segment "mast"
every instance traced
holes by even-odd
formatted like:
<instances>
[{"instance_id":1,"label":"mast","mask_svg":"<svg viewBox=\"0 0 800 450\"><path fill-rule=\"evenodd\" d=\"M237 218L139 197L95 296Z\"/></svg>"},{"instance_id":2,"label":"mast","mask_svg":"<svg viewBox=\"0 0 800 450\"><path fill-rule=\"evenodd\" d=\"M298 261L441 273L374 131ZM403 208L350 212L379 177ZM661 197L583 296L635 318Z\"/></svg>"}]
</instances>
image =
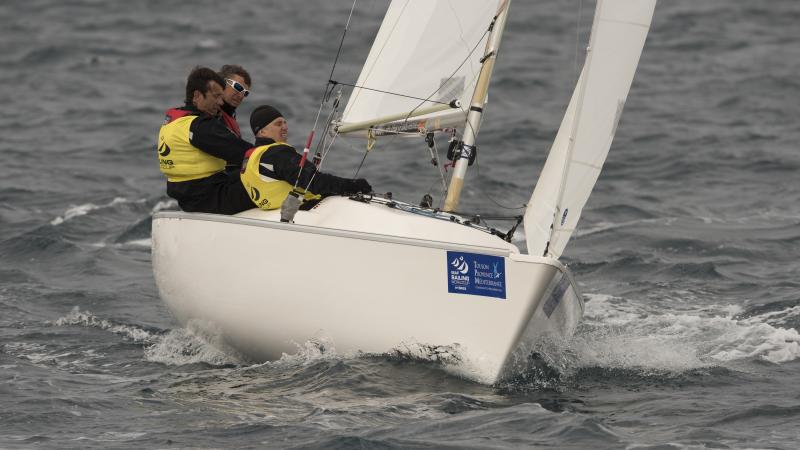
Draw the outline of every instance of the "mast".
<instances>
[{"instance_id":1,"label":"mast","mask_svg":"<svg viewBox=\"0 0 800 450\"><path fill-rule=\"evenodd\" d=\"M481 71L475 88L466 121L464 126L463 145L458 159L455 164L444 206L444 211L453 211L457 209L469 161L475 150L475 146L482 119L482 114L494 65L504 29L506 21L510 0L504 0L500 5L490 27L490 32L482 61Z\"/></svg>"}]
</instances>

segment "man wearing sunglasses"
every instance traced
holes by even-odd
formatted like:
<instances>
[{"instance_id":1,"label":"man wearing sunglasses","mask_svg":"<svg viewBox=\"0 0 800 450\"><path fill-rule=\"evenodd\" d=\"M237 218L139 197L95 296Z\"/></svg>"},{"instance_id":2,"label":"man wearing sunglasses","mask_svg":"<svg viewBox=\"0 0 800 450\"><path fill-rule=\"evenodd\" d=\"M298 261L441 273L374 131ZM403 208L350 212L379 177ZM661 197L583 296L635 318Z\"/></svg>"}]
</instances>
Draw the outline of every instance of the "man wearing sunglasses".
<instances>
[{"instance_id":1,"label":"man wearing sunglasses","mask_svg":"<svg viewBox=\"0 0 800 450\"><path fill-rule=\"evenodd\" d=\"M228 128L240 138L241 134L240 128L236 120L236 110L242 102L250 93L249 88L251 85L251 78L248 72L242 66L236 65L223 65L218 73L225 82L223 93L223 104L221 110L221 116Z\"/></svg>"},{"instance_id":2,"label":"man wearing sunglasses","mask_svg":"<svg viewBox=\"0 0 800 450\"><path fill-rule=\"evenodd\" d=\"M160 169L167 177L167 194L177 200L182 210L189 212L202 212L224 214L234 214L254 207L241 183L238 174L225 174L225 164L241 166L245 152L251 148L252 144L241 139L229 130L219 117L223 101L224 79L211 69L203 67L195 67L188 77L186 87L185 106L168 110L159 134L158 151Z\"/></svg>"}]
</instances>

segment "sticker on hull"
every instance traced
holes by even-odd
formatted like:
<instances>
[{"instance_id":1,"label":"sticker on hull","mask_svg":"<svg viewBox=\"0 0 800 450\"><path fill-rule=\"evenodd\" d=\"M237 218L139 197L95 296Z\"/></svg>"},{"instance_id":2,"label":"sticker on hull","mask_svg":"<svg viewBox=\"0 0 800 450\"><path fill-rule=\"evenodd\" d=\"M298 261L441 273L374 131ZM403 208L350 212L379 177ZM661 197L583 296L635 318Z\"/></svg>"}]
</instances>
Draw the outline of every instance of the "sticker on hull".
<instances>
[{"instance_id":1,"label":"sticker on hull","mask_svg":"<svg viewBox=\"0 0 800 450\"><path fill-rule=\"evenodd\" d=\"M465 294L490 297L506 299L506 279L504 257L461 252L447 251L447 260L448 293Z\"/></svg>"},{"instance_id":2,"label":"sticker on hull","mask_svg":"<svg viewBox=\"0 0 800 450\"><path fill-rule=\"evenodd\" d=\"M568 277L562 275L556 286L553 289L544 305L543 310L547 316L549 318L562 300L570 285Z\"/></svg>"}]
</instances>

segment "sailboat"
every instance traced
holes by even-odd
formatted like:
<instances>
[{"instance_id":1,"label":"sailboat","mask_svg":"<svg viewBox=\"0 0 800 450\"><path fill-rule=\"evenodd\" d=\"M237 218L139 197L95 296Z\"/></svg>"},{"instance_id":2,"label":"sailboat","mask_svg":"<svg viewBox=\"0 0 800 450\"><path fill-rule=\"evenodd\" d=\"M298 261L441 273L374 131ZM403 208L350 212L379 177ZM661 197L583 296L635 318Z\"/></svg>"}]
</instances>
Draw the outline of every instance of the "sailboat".
<instances>
[{"instance_id":1,"label":"sailboat","mask_svg":"<svg viewBox=\"0 0 800 450\"><path fill-rule=\"evenodd\" d=\"M410 203L379 195L326 198L310 209L297 212L292 223L280 222L280 212L254 209L233 216L165 211L155 214L152 226L154 275L161 297L182 325L210 330L243 354L257 360L275 360L310 342L332 347L340 354L447 355L446 366L467 377L489 385L517 375L544 344L564 342L575 332L585 305L570 271L559 259L577 224L609 151L653 16L656 0L598 0L585 62L561 124L522 219L528 253L511 243L511 230L504 232L484 225L479 218L457 213L460 195L480 129L492 73L509 12L510 0L411 1L392 0L343 113L333 120L325 136L362 136L371 145L398 134L423 139L436 133L458 134L452 149L454 165L443 207ZM303 269L312 260L325 270L310 273Z\"/></svg>"}]
</instances>

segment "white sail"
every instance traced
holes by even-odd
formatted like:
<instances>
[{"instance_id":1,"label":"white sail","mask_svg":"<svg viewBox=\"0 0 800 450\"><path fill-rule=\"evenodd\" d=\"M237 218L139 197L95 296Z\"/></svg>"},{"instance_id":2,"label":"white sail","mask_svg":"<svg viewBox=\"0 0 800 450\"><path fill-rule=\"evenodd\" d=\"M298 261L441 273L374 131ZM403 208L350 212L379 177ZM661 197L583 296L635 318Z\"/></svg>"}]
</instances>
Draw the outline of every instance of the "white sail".
<instances>
[{"instance_id":1,"label":"white sail","mask_svg":"<svg viewBox=\"0 0 800 450\"><path fill-rule=\"evenodd\" d=\"M481 65L480 61L486 42L486 32L498 7L499 0L457 0L442 1L420 0L393 0L389 8L356 84L361 87L354 88L343 114L342 123L355 123L395 114L400 114L436 105L440 102L448 103L455 99L461 100L461 109L444 111L414 118L413 123L430 118L439 119L441 126L463 125Z\"/></svg>"},{"instance_id":2,"label":"white sail","mask_svg":"<svg viewBox=\"0 0 800 450\"><path fill-rule=\"evenodd\" d=\"M556 258L560 257L576 226L586 202L595 184L606 158L633 79L654 12L656 0L598 0L585 66L547 160L530 200L524 218L525 231L529 254L536 255L548 254Z\"/></svg>"}]
</instances>

